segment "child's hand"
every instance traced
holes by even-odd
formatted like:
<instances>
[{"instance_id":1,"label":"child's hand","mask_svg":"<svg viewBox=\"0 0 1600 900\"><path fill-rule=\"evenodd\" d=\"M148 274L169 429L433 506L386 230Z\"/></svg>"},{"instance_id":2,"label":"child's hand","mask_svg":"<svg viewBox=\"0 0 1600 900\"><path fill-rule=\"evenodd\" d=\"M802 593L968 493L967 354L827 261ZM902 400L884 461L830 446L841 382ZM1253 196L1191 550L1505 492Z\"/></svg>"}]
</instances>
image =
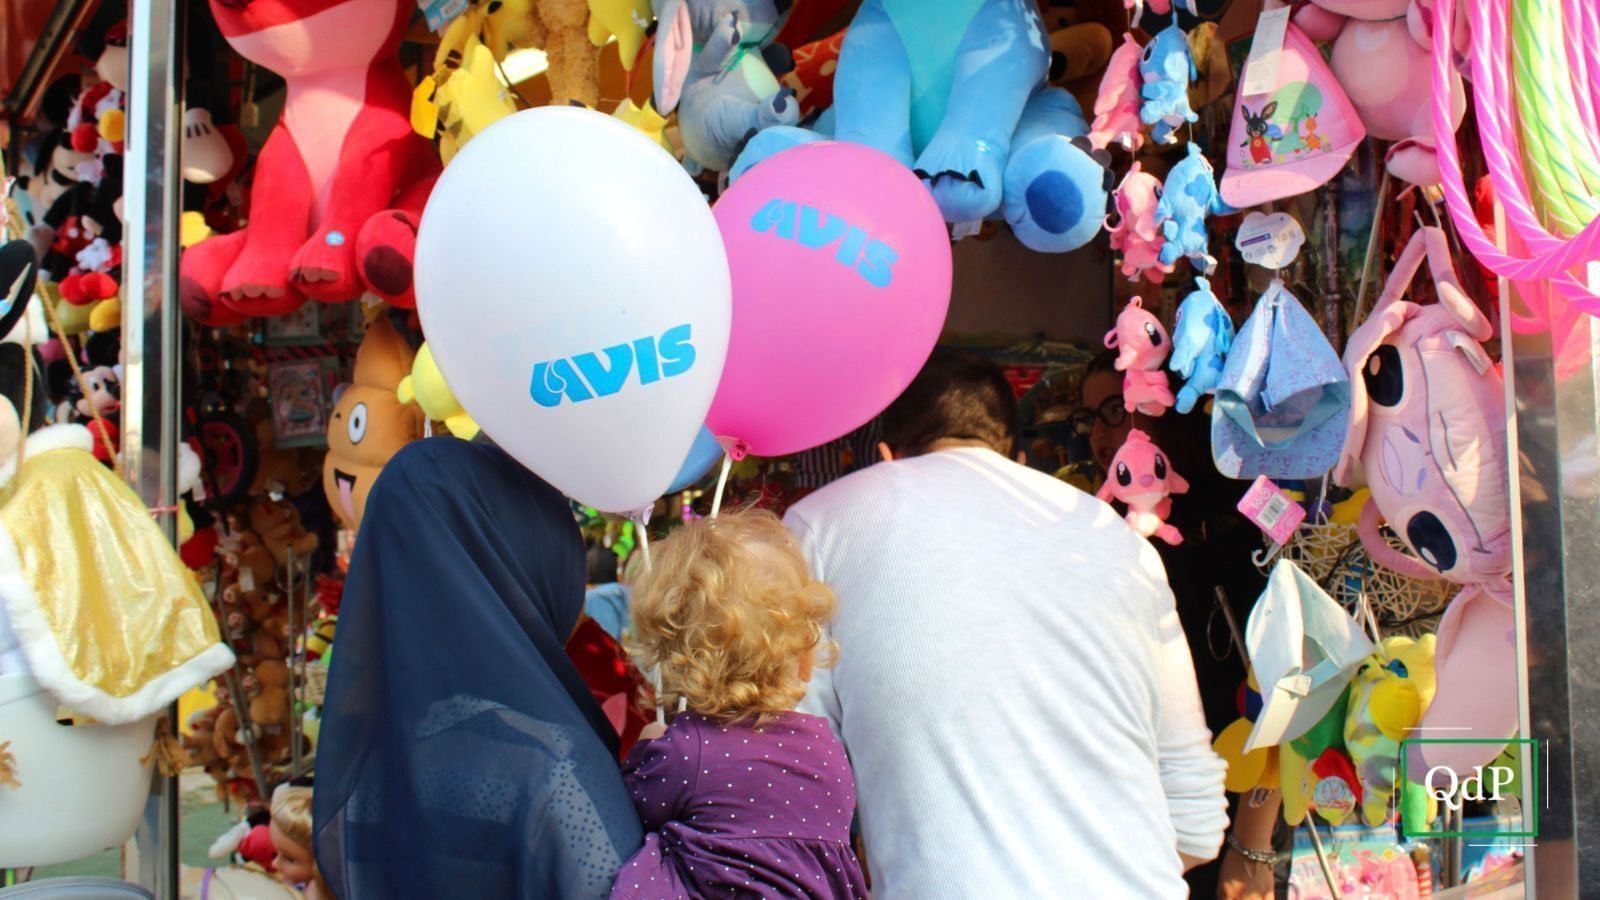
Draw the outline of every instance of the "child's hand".
<instances>
[{"instance_id":1,"label":"child's hand","mask_svg":"<svg viewBox=\"0 0 1600 900\"><path fill-rule=\"evenodd\" d=\"M661 736L666 732L667 727L664 723L652 721L641 730L638 740L652 740Z\"/></svg>"}]
</instances>

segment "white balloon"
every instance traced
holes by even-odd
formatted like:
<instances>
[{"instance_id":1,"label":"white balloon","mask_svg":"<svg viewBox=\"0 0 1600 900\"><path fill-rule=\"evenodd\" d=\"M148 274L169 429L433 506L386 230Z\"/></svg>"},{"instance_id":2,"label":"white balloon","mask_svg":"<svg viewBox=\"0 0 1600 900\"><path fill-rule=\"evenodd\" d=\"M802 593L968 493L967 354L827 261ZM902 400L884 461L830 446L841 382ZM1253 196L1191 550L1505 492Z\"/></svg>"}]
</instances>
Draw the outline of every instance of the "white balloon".
<instances>
[{"instance_id":1,"label":"white balloon","mask_svg":"<svg viewBox=\"0 0 1600 900\"><path fill-rule=\"evenodd\" d=\"M730 275L719 229L702 194L676 160L633 127L602 113L566 106L535 108L504 118L478 135L454 157L435 187L421 220L415 254L416 296L422 325L439 370L459 402L494 441L551 484L582 503L610 512L632 512L648 506L671 485L704 420L722 372L731 320Z\"/></svg>"}]
</instances>

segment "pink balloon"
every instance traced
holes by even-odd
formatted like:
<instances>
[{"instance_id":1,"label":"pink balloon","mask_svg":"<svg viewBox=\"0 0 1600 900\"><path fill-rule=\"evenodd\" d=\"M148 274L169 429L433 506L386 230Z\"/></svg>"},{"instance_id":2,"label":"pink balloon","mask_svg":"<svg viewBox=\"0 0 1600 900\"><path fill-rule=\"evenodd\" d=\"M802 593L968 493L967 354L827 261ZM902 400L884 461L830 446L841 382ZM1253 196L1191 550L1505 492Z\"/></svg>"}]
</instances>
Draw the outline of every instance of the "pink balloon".
<instances>
[{"instance_id":1,"label":"pink balloon","mask_svg":"<svg viewBox=\"0 0 1600 900\"><path fill-rule=\"evenodd\" d=\"M869 421L902 392L926 361L942 329L950 300L952 263L949 237L941 214L926 187L909 169L881 152L857 144L828 142L793 147L754 167L721 196L712 209L723 236L732 275L733 321L726 363L706 424L714 434L760 456L776 456L807 449L841 436Z\"/></svg>"}]
</instances>

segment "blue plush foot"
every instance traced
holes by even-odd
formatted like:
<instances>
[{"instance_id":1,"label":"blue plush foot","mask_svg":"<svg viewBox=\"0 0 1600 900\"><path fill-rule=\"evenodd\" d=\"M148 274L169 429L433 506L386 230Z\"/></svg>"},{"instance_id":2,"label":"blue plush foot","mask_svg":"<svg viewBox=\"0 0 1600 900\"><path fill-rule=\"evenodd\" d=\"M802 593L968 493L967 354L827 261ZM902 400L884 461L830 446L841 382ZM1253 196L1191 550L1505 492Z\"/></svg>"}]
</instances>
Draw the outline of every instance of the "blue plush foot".
<instances>
[{"instance_id":1,"label":"blue plush foot","mask_svg":"<svg viewBox=\"0 0 1600 900\"><path fill-rule=\"evenodd\" d=\"M914 170L929 188L946 221L954 223L974 222L987 217L999 208L1003 191L1002 148L967 135L946 134L942 132L935 134L915 163Z\"/></svg>"},{"instance_id":2,"label":"blue plush foot","mask_svg":"<svg viewBox=\"0 0 1600 900\"><path fill-rule=\"evenodd\" d=\"M1004 177L1004 217L1019 241L1036 252L1068 252L1087 244L1102 227L1107 201L1107 168L1066 137L1058 134L1038 138L1013 152Z\"/></svg>"},{"instance_id":3,"label":"blue plush foot","mask_svg":"<svg viewBox=\"0 0 1600 900\"><path fill-rule=\"evenodd\" d=\"M752 136L739 154L728 174L730 185L753 166L785 150L801 145L819 142L827 138L805 129L791 126L780 126L763 129Z\"/></svg>"}]
</instances>

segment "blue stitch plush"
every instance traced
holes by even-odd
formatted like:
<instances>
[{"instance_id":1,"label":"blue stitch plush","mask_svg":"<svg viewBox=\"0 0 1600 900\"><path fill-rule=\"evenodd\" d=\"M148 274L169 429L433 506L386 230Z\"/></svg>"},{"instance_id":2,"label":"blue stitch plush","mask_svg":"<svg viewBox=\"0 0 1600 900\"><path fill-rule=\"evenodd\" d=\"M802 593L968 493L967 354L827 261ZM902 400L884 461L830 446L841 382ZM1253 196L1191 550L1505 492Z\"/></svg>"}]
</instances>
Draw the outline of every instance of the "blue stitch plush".
<instances>
[{"instance_id":1,"label":"blue stitch plush","mask_svg":"<svg viewBox=\"0 0 1600 900\"><path fill-rule=\"evenodd\" d=\"M1162 196L1157 206L1156 218L1166 242L1161 250L1160 259L1163 264L1172 265L1181 257L1188 257L1193 265L1204 274L1210 274L1217 261L1208 253L1207 216L1234 211L1220 198L1211 165L1197 145L1191 142L1187 146L1187 156L1170 170L1165 182Z\"/></svg>"},{"instance_id":2,"label":"blue stitch plush","mask_svg":"<svg viewBox=\"0 0 1600 900\"><path fill-rule=\"evenodd\" d=\"M1178 309L1176 322L1172 334L1173 351L1167 366L1187 379L1176 398L1175 408L1181 414L1189 413L1201 397L1214 392L1224 367L1227 352L1231 347L1235 332L1232 321L1204 277L1197 277L1195 290L1186 297Z\"/></svg>"},{"instance_id":3,"label":"blue stitch plush","mask_svg":"<svg viewBox=\"0 0 1600 900\"><path fill-rule=\"evenodd\" d=\"M1140 119L1144 124L1153 126L1151 136L1154 141L1165 144L1177 143L1176 129L1183 124L1197 122L1198 115L1190 108L1188 90L1196 74L1186 35L1178 26L1175 22L1158 33L1144 49L1140 59L1139 70L1142 78Z\"/></svg>"},{"instance_id":4,"label":"blue stitch plush","mask_svg":"<svg viewBox=\"0 0 1600 900\"><path fill-rule=\"evenodd\" d=\"M1107 159L1088 153L1087 124L1075 100L1062 89L1045 87L1051 56L1035 3L1027 0L864 0L846 33L835 76L831 128L833 139L866 144L897 158L927 184L947 222L968 223L1003 217L1023 244L1040 252L1065 252L1086 244L1100 229L1107 193ZM758 162L793 146L828 139L816 130L777 127L764 129L748 142L729 174L735 180Z\"/></svg>"}]
</instances>

